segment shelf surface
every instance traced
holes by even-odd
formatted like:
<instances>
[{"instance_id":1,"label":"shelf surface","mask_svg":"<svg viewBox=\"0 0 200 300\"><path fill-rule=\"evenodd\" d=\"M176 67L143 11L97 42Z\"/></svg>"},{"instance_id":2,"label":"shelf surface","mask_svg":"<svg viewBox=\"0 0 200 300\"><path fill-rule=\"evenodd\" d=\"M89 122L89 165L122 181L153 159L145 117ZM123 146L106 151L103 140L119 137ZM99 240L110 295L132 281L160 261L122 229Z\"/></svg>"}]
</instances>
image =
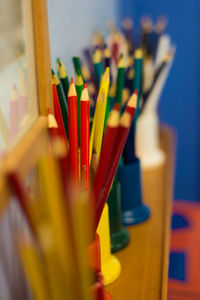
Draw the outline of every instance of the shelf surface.
<instances>
[{"instance_id":1,"label":"shelf surface","mask_svg":"<svg viewBox=\"0 0 200 300\"><path fill-rule=\"evenodd\" d=\"M126 299L135 300L162 300L167 299L168 256L169 250L169 239L171 212L171 203L173 187L174 159L175 156L174 137L172 130L166 126L162 126L160 136L161 148L165 151L167 158L164 165L153 169L147 169L142 171L143 187L143 194L144 202L151 208L151 216L148 221L136 226L128 227L131 238L131 242L127 248L116 254L120 261L122 266L122 270L120 278L106 288L111 294L114 300L122 300Z\"/></svg>"}]
</instances>

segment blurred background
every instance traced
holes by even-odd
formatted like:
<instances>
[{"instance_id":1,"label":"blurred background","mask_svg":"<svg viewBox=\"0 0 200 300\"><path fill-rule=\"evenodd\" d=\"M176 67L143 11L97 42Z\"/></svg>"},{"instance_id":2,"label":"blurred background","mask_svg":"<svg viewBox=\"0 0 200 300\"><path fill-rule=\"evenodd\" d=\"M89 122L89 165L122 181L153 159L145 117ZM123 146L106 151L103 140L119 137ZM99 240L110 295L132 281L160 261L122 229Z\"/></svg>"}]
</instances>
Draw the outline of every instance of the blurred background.
<instances>
[{"instance_id":1,"label":"blurred background","mask_svg":"<svg viewBox=\"0 0 200 300\"><path fill-rule=\"evenodd\" d=\"M200 189L198 180L200 175L200 158L199 131L200 127L199 120L200 104L199 99L200 57L199 53L200 49L200 0L194 0L190 1L186 0L179 1L167 0L124 0L94 1L90 0L84 1L61 0L57 1L52 0L48 0L49 12L49 20L52 64L55 64L56 57L62 57L68 68L69 74L72 73L72 64L71 57L80 54L83 47L91 43L92 33L95 29L99 28L103 33L107 33L106 26L108 19L114 20L119 26L124 17L129 17L133 18L135 33L137 37L140 27L140 20L142 16L147 15L151 16L155 22L159 15L165 15L168 19L168 25L166 31L171 37L173 42L177 48L174 62L162 95L159 107L159 112L160 120L172 126L177 131L177 155L176 166L174 198L183 200L200 201Z\"/></svg>"}]
</instances>

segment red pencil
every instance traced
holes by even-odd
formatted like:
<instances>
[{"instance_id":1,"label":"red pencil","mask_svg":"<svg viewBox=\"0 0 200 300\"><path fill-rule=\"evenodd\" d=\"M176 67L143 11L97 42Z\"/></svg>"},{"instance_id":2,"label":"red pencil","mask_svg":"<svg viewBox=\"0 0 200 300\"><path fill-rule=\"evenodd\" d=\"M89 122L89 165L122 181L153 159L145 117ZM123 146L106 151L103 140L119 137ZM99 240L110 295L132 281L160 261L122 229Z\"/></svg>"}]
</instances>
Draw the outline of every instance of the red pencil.
<instances>
[{"instance_id":1,"label":"red pencil","mask_svg":"<svg viewBox=\"0 0 200 300\"><path fill-rule=\"evenodd\" d=\"M58 126L58 125L51 109L49 107L48 114L48 127L51 139L52 139L51 144L51 149L55 157L58 159L62 178L63 183L66 194L65 194L67 197L67 187L69 176L69 162L68 155L69 149L68 142L63 138L64 137L59 135Z\"/></svg>"},{"instance_id":2,"label":"red pencil","mask_svg":"<svg viewBox=\"0 0 200 300\"><path fill-rule=\"evenodd\" d=\"M78 127L77 106L77 95L73 78L71 78L68 95L68 120L69 136L70 156L70 170L72 177L73 182L76 184L80 183L79 182L79 173L78 152Z\"/></svg>"},{"instance_id":3,"label":"red pencil","mask_svg":"<svg viewBox=\"0 0 200 300\"><path fill-rule=\"evenodd\" d=\"M88 92L87 85L85 82L81 96L80 103L81 101L81 130L80 134L81 134L80 138L81 144L81 183L84 189L88 190L89 191L90 182L89 161L89 146L90 126L90 112L89 97Z\"/></svg>"},{"instance_id":4,"label":"red pencil","mask_svg":"<svg viewBox=\"0 0 200 300\"><path fill-rule=\"evenodd\" d=\"M54 107L55 118L57 122L59 131L59 134L65 138L66 140L67 138L65 130L63 121L62 114L59 101L56 85L55 85L52 80L53 95Z\"/></svg>"},{"instance_id":5,"label":"red pencil","mask_svg":"<svg viewBox=\"0 0 200 300\"><path fill-rule=\"evenodd\" d=\"M48 128L50 136L52 139L57 137L61 135L60 134L57 122L53 113L52 109L50 107L48 110Z\"/></svg>"},{"instance_id":6,"label":"red pencil","mask_svg":"<svg viewBox=\"0 0 200 300\"><path fill-rule=\"evenodd\" d=\"M113 150L110 154L112 156L113 160L112 159L112 164L109 169L109 172L107 176L106 183L101 189L100 193L98 195L96 200L97 206L95 220L95 230L96 230L99 223L100 218L106 201L108 196L111 185L119 162L121 154L125 145L128 135L133 119L136 109L137 103L137 90L136 90L130 99L127 105L125 110L120 119L120 124L117 131L116 143L113 147L114 152Z\"/></svg>"},{"instance_id":7,"label":"red pencil","mask_svg":"<svg viewBox=\"0 0 200 300\"><path fill-rule=\"evenodd\" d=\"M30 214L30 209L28 206L28 200L27 193L21 181L20 180L18 175L14 172L10 172L7 176L9 184L12 189L13 193L15 194L22 211L23 212L29 226L35 238L37 236L36 231L31 213Z\"/></svg>"},{"instance_id":8,"label":"red pencil","mask_svg":"<svg viewBox=\"0 0 200 300\"><path fill-rule=\"evenodd\" d=\"M107 123L107 125L102 147L99 164L94 180L93 187L93 191L94 201L95 201L94 205L97 209L97 205L96 200L98 200L101 190L104 186L106 182L107 176L109 172L110 166L112 163L113 159L112 155L109 155L114 151L113 147L116 143L117 134L118 130L120 114L120 104L116 103L109 116Z\"/></svg>"}]
</instances>

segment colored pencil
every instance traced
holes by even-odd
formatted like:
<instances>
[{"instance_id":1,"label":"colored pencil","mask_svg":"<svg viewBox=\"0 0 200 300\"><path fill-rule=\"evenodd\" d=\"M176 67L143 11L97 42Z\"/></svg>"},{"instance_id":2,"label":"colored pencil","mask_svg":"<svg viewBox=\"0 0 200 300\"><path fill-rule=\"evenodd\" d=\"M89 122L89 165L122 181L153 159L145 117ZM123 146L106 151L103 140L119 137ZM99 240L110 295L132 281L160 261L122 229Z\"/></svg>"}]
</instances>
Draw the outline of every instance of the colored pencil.
<instances>
[{"instance_id":1,"label":"colored pencil","mask_svg":"<svg viewBox=\"0 0 200 300\"><path fill-rule=\"evenodd\" d=\"M120 119L120 123L117 132L116 144L112 146L111 152L108 154L113 156L112 164L109 169L109 174L107 174L107 178L106 183L105 185L101 187L101 191L100 192L95 200L97 205L95 216L95 231L97 227L105 204L105 203L107 199L112 182L120 159L121 154L123 150L128 134L129 130L131 126L136 109L137 103L137 91L135 91L135 92L130 99L125 110Z\"/></svg>"},{"instance_id":2,"label":"colored pencil","mask_svg":"<svg viewBox=\"0 0 200 300\"><path fill-rule=\"evenodd\" d=\"M20 85L20 90L19 107L19 122L21 123L24 117L28 112L28 96L26 83L25 78L24 80L20 80L19 87Z\"/></svg>"},{"instance_id":3,"label":"colored pencil","mask_svg":"<svg viewBox=\"0 0 200 300\"><path fill-rule=\"evenodd\" d=\"M27 276L31 284L31 286L34 296L35 299L42 300L48 300L52 299L51 297L50 288L46 279L46 277L41 259L33 243L24 236L22 237L21 235L20 239L18 236L18 245L20 257L25 269Z\"/></svg>"},{"instance_id":4,"label":"colored pencil","mask_svg":"<svg viewBox=\"0 0 200 300\"><path fill-rule=\"evenodd\" d=\"M135 50L134 57L134 72L133 87L133 91L137 90L138 92L138 98L136 111L134 119L133 128L133 132L135 136L136 124L139 114L139 110L140 100L142 89L141 91L142 85L142 75L143 57L143 53L142 49L139 48Z\"/></svg>"},{"instance_id":5,"label":"colored pencil","mask_svg":"<svg viewBox=\"0 0 200 300\"><path fill-rule=\"evenodd\" d=\"M77 105L78 121L78 133L79 147L80 145L80 103L81 95L83 88L84 83L82 77L80 73L78 73L80 72L76 73L75 86L77 94Z\"/></svg>"},{"instance_id":6,"label":"colored pencil","mask_svg":"<svg viewBox=\"0 0 200 300\"><path fill-rule=\"evenodd\" d=\"M62 61L58 57L57 62L57 69L59 76L61 82L65 97L66 101L67 101L69 86L69 80L66 69Z\"/></svg>"},{"instance_id":7,"label":"colored pencil","mask_svg":"<svg viewBox=\"0 0 200 300\"><path fill-rule=\"evenodd\" d=\"M69 238L69 228L67 225L67 221L65 213L66 211L65 205L63 200L64 198L62 183L59 171L59 167L54 158L50 155L46 155L39 161L38 168L41 182L42 194L42 199L44 199L46 206L46 212L48 219L54 242L56 246L56 250L57 260L60 265L61 271L65 279L66 287L70 292L72 287L70 283L74 279L68 276L73 267L74 257L70 257L71 244Z\"/></svg>"},{"instance_id":8,"label":"colored pencil","mask_svg":"<svg viewBox=\"0 0 200 300\"><path fill-rule=\"evenodd\" d=\"M8 182L11 188L11 189L16 196L16 198L23 213L25 217L31 231L35 238L36 236L37 238L36 229L34 223L33 217L30 211L29 203L26 192L20 180L18 175L14 172L9 172L7 176Z\"/></svg>"},{"instance_id":9,"label":"colored pencil","mask_svg":"<svg viewBox=\"0 0 200 300\"><path fill-rule=\"evenodd\" d=\"M98 49L96 49L93 55L93 61L95 73L98 86L100 86L101 78L101 77L103 74L103 70L102 55L101 51Z\"/></svg>"},{"instance_id":10,"label":"colored pencil","mask_svg":"<svg viewBox=\"0 0 200 300\"><path fill-rule=\"evenodd\" d=\"M154 74L155 70L154 69L154 65L152 57L146 57L146 58L143 65L143 94L149 90L152 84L154 78Z\"/></svg>"},{"instance_id":11,"label":"colored pencil","mask_svg":"<svg viewBox=\"0 0 200 300\"><path fill-rule=\"evenodd\" d=\"M104 57L104 62L105 68L108 67L112 66L110 65L111 61L110 62L111 58L111 51L110 50L107 46L106 44L104 47L104 53L103 51Z\"/></svg>"},{"instance_id":12,"label":"colored pencil","mask_svg":"<svg viewBox=\"0 0 200 300\"><path fill-rule=\"evenodd\" d=\"M13 85L12 94L11 93L10 103L9 120L9 137L11 143L16 136L18 132L19 126L19 97L16 85ZM1 128L2 130L2 127Z\"/></svg>"},{"instance_id":13,"label":"colored pencil","mask_svg":"<svg viewBox=\"0 0 200 300\"><path fill-rule=\"evenodd\" d=\"M145 103L143 108L142 113L145 112L145 113L154 112L156 111L159 99L168 75L173 62L173 58L175 50L176 49L172 49L171 56L170 60L165 64L164 65L160 72L159 76L156 81Z\"/></svg>"},{"instance_id":14,"label":"colored pencil","mask_svg":"<svg viewBox=\"0 0 200 300\"><path fill-rule=\"evenodd\" d=\"M107 67L102 78L101 85L100 87L96 105L95 113L94 118L92 129L90 144L90 162L91 160L91 155L94 151L97 155L97 159L99 160L101 149L103 133L105 116L106 107L108 92L110 81L110 69L108 68Z\"/></svg>"},{"instance_id":15,"label":"colored pencil","mask_svg":"<svg viewBox=\"0 0 200 300\"><path fill-rule=\"evenodd\" d=\"M55 117L58 125L59 130L59 134L65 138L66 140L67 138L67 137L64 125L63 120L62 114L59 101L58 95L55 83L52 81L53 96L54 108Z\"/></svg>"},{"instance_id":16,"label":"colored pencil","mask_svg":"<svg viewBox=\"0 0 200 300\"><path fill-rule=\"evenodd\" d=\"M88 67L89 67L89 71L91 75L92 78L94 75L94 68L92 58L92 54L90 49L89 48L85 48L83 51L85 59L86 59ZM84 78L85 80L87 79L85 78ZM84 74L83 75L84 77Z\"/></svg>"},{"instance_id":17,"label":"colored pencil","mask_svg":"<svg viewBox=\"0 0 200 300\"><path fill-rule=\"evenodd\" d=\"M140 46L143 50L145 56L146 55L148 51L148 36L151 31L152 31L153 23L152 25L152 20L149 16L145 16L141 18L141 30L142 28L141 37Z\"/></svg>"},{"instance_id":18,"label":"colored pencil","mask_svg":"<svg viewBox=\"0 0 200 300\"><path fill-rule=\"evenodd\" d=\"M128 18L126 18L122 21L122 25L123 31L128 43L128 49L129 53L133 53L135 48L135 44L133 32L133 23L132 19Z\"/></svg>"},{"instance_id":19,"label":"colored pencil","mask_svg":"<svg viewBox=\"0 0 200 300\"><path fill-rule=\"evenodd\" d=\"M116 144L117 132L120 116L120 107L119 103L116 103L109 116L109 118L107 124L104 138L102 148L99 164L99 166L96 173L93 184L93 191L94 199L98 199L100 192L101 188L105 185L110 166L112 164L113 158L111 154L110 156L110 152L115 144Z\"/></svg>"},{"instance_id":20,"label":"colored pencil","mask_svg":"<svg viewBox=\"0 0 200 300\"><path fill-rule=\"evenodd\" d=\"M1 109L0 110L0 122L1 134L6 147L6 149L9 145L9 129L7 123L7 121Z\"/></svg>"},{"instance_id":21,"label":"colored pencil","mask_svg":"<svg viewBox=\"0 0 200 300\"><path fill-rule=\"evenodd\" d=\"M120 104L120 108L121 107L122 101L122 92L124 87L125 75L125 69L124 58L122 54L121 56L118 64L117 81L116 97L115 101Z\"/></svg>"},{"instance_id":22,"label":"colored pencil","mask_svg":"<svg viewBox=\"0 0 200 300\"><path fill-rule=\"evenodd\" d=\"M89 101L89 97L87 87L85 83L81 96L81 140L80 138L81 144L81 183L84 189L85 189L89 191L90 181L89 159L89 143L90 123L90 116Z\"/></svg>"},{"instance_id":23,"label":"colored pencil","mask_svg":"<svg viewBox=\"0 0 200 300\"><path fill-rule=\"evenodd\" d=\"M55 117L52 112L49 108L48 115L48 128L50 136L52 140L51 148L52 147L53 148L53 152L54 156L58 159L60 166L61 174L63 182L63 185L66 191L69 177L69 162L68 155L69 149L67 141L61 136L59 136L58 125L56 121Z\"/></svg>"},{"instance_id":24,"label":"colored pencil","mask_svg":"<svg viewBox=\"0 0 200 300\"><path fill-rule=\"evenodd\" d=\"M42 249L43 257L46 268L47 274L47 278L44 279L48 279L49 287L52 299L53 300L58 299L62 300L67 299L72 299L72 295L70 295L70 290L66 290L66 278L64 278L64 275L60 266L60 264L59 260L57 256L57 251L54 239L53 238L51 227L50 228L49 223L48 223L44 221L40 222L38 230L40 239L40 245ZM68 285L70 284L69 282Z\"/></svg>"},{"instance_id":25,"label":"colored pencil","mask_svg":"<svg viewBox=\"0 0 200 300\"><path fill-rule=\"evenodd\" d=\"M59 135L59 130L58 125L52 110L50 107L48 110L48 126L50 137L53 139L58 137Z\"/></svg>"},{"instance_id":26,"label":"colored pencil","mask_svg":"<svg viewBox=\"0 0 200 300\"><path fill-rule=\"evenodd\" d=\"M75 72L81 74L82 78L83 76L82 75L81 64L80 57L78 56L74 56L72 59L73 61Z\"/></svg>"},{"instance_id":27,"label":"colored pencil","mask_svg":"<svg viewBox=\"0 0 200 300\"><path fill-rule=\"evenodd\" d=\"M68 96L68 101L69 119L68 117L69 123L69 136L70 156L70 170L73 182L76 184L80 183L79 182L79 172L78 151L78 128L77 107L77 95L75 85L73 79L72 77L71 79Z\"/></svg>"},{"instance_id":28,"label":"colored pencil","mask_svg":"<svg viewBox=\"0 0 200 300\"><path fill-rule=\"evenodd\" d=\"M54 83L56 86L59 101L62 114L62 117L65 129L66 136L68 137L68 113L66 100L64 98L63 93L62 91L60 82L54 71L52 69L52 79Z\"/></svg>"},{"instance_id":29,"label":"colored pencil","mask_svg":"<svg viewBox=\"0 0 200 300\"><path fill-rule=\"evenodd\" d=\"M162 71L169 62L171 61L172 57L171 53L167 53L164 58L161 64L157 70L156 71L154 76L153 77L153 81L152 79L151 85L148 90L145 90L147 91L143 93L143 106L144 106L146 101L154 87L159 77L162 72Z\"/></svg>"},{"instance_id":30,"label":"colored pencil","mask_svg":"<svg viewBox=\"0 0 200 300\"><path fill-rule=\"evenodd\" d=\"M118 32L116 30L112 35L111 53L112 61L115 64L113 65L117 65L119 60L119 45L120 37Z\"/></svg>"}]
</instances>

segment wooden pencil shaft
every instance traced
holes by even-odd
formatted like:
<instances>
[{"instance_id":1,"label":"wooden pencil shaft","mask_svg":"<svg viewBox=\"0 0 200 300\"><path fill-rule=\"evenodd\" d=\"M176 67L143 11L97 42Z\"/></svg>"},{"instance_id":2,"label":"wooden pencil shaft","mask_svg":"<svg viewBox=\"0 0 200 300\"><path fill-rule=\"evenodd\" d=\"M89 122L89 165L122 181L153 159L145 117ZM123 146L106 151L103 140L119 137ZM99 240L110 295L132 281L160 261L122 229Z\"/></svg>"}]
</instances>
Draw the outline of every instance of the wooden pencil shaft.
<instances>
[{"instance_id":1,"label":"wooden pencil shaft","mask_svg":"<svg viewBox=\"0 0 200 300\"><path fill-rule=\"evenodd\" d=\"M62 114L63 120L64 125L65 129L66 136L68 137L68 114L67 105L65 99L64 99L60 83L56 85L57 90L58 94L59 101Z\"/></svg>"},{"instance_id":2,"label":"wooden pencil shaft","mask_svg":"<svg viewBox=\"0 0 200 300\"><path fill-rule=\"evenodd\" d=\"M69 135L70 155L70 171L72 175L73 180L77 185L79 181L79 173L78 154L78 128L77 109L77 96L68 96L68 101L69 115L68 119L69 123Z\"/></svg>"},{"instance_id":3,"label":"wooden pencil shaft","mask_svg":"<svg viewBox=\"0 0 200 300\"><path fill-rule=\"evenodd\" d=\"M90 179L89 166L89 135L90 131L89 116L89 101L81 101L81 182L83 186L83 188L89 190Z\"/></svg>"}]
</instances>

